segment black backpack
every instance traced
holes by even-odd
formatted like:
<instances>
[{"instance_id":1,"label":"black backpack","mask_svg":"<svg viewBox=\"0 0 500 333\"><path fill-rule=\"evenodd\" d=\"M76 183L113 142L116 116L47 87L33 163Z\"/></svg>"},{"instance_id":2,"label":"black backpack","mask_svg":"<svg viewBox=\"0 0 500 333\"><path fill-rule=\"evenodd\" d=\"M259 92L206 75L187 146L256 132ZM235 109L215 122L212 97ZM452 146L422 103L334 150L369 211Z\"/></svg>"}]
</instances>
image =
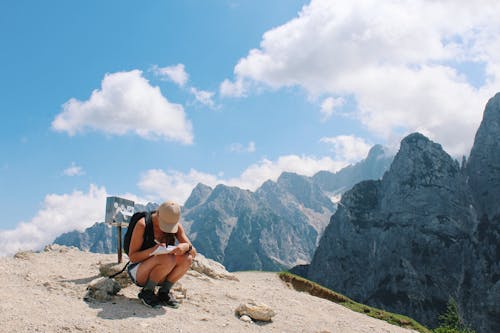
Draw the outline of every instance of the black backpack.
<instances>
[{"instance_id":1,"label":"black backpack","mask_svg":"<svg viewBox=\"0 0 500 333\"><path fill-rule=\"evenodd\" d=\"M154 237L153 226L150 212L137 212L132 215L127 230L124 237L124 241L123 248L126 254L129 255L129 249L132 235L136 224L141 218L145 218L146 226L144 233L144 238L143 247L146 245L154 244Z\"/></svg>"},{"instance_id":2,"label":"black backpack","mask_svg":"<svg viewBox=\"0 0 500 333\"><path fill-rule=\"evenodd\" d=\"M141 218L145 218L146 227L144 233L144 239L142 249L148 248L155 245L154 237L154 233L152 219L150 212L137 212L132 215L124 237L124 241L123 248L126 254L129 255L129 249L132 235L135 227L137 223ZM109 278L113 278L122 273L126 269L130 262L129 260L123 268L119 271L109 276Z\"/></svg>"}]
</instances>

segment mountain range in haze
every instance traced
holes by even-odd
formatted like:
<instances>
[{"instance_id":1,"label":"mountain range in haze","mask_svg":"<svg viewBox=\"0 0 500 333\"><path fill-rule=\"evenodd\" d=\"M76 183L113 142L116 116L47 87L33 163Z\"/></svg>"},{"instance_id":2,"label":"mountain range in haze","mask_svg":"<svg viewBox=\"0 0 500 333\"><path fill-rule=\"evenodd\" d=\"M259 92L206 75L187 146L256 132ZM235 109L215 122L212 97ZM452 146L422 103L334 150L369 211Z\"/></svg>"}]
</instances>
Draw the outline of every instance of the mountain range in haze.
<instances>
[{"instance_id":1,"label":"mountain range in haze","mask_svg":"<svg viewBox=\"0 0 500 333\"><path fill-rule=\"evenodd\" d=\"M296 265L309 263L325 228L337 206L333 200L361 180L380 178L392 161L392 157L379 144L371 149L366 158L335 173L322 171L310 177L285 172L275 181L268 180L254 192L224 185L218 185L213 188L200 183L194 189L182 208L182 223L196 248L207 257L219 261L230 270L282 270ZM97 223L83 232L74 231L60 235L53 243L74 246L84 250L101 253L117 252L117 230L104 223ZM136 211L156 209L157 205L151 203L146 206L136 205Z\"/></svg>"}]
</instances>

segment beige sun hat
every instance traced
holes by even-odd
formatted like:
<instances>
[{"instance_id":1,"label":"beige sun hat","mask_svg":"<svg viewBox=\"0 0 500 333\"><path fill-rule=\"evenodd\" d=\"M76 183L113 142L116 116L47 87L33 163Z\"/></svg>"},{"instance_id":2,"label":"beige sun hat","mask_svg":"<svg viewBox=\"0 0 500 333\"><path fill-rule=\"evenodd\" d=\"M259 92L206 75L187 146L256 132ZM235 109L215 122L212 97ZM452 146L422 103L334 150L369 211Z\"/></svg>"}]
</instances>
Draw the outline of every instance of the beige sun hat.
<instances>
[{"instance_id":1,"label":"beige sun hat","mask_svg":"<svg viewBox=\"0 0 500 333\"><path fill-rule=\"evenodd\" d=\"M157 211L160 229L164 232L169 233L176 233L178 229L178 222L180 218L180 209L179 205L175 203L170 201L166 201L160 205Z\"/></svg>"}]
</instances>

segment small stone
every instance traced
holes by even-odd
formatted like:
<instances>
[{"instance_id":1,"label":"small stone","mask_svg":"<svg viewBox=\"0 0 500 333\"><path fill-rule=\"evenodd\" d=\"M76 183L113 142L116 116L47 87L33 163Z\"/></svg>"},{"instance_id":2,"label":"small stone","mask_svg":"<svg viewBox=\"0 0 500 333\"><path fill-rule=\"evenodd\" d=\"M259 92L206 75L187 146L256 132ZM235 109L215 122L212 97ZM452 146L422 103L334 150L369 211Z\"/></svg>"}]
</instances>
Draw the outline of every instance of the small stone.
<instances>
[{"instance_id":1,"label":"small stone","mask_svg":"<svg viewBox=\"0 0 500 333\"><path fill-rule=\"evenodd\" d=\"M14 258L19 259L26 260L30 259L30 257L35 253L32 251L19 251L21 252L17 252L14 256Z\"/></svg>"},{"instance_id":2,"label":"small stone","mask_svg":"<svg viewBox=\"0 0 500 333\"><path fill-rule=\"evenodd\" d=\"M241 321L245 322L250 323L252 322L252 318L251 318L247 315L242 315L240 318Z\"/></svg>"},{"instance_id":3,"label":"small stone","mask_svg":"<svg viewBox=\"0 0 500 333\"><path fill-rule=\"evenodd\" d=\"M272 317L276 315L275 311L271 309L267 304L259 303L252 301L244 304L240 304L236 310L236 314L239 316L247 315L254 320L268 322L272 321Z\"/></svg>"}]
</instances>

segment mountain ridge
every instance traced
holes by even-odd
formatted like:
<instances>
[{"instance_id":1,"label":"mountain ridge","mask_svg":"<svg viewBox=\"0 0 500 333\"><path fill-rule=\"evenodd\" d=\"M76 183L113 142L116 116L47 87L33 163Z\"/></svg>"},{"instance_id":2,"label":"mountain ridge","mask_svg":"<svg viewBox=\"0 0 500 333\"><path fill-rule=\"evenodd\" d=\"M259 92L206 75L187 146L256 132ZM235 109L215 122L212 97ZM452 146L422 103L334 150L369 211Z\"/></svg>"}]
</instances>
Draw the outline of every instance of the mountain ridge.
<instances>
[{"instance_id":1,"label":"mountain ridge","mask_svg":"<svg viewBox=\"0 0 500 333\"><path fill-rule=\"evenodd\" d=\"M225 264L229 270L248 269L282 270L298 264L309 262L323 232L337 206L331 201L332 193L321 187L325 185L337 195L345 191L345 186L352 185L365 177L373 175L376 169L380 178L392 157L379 145L373 147L368 154L366 159L348 167L349 172L345 173L342 168L337 174L345 174L341 177L328 171L309 177L287 172L282 173L276 181L269 180L265 182L254 192L220 184L213 188L201 183L197 184L182 208L182 223L192 241L207 257ZM114 238L106 242L101 230L106 228L96 225L82 232L90 235L82 236L77 231L61 235L53 243L74 246L84 250L108 253L116 251L116 234L105 236ZM157 204L149 204L145 206L137 206L136 210L154 210ZM335 188L334 182L343 177L342 188ZM105 243L106 246L96 247L95 242ZM324 182L318 181L319 174L326 180Z\"/></svg>"}]
</instances>

